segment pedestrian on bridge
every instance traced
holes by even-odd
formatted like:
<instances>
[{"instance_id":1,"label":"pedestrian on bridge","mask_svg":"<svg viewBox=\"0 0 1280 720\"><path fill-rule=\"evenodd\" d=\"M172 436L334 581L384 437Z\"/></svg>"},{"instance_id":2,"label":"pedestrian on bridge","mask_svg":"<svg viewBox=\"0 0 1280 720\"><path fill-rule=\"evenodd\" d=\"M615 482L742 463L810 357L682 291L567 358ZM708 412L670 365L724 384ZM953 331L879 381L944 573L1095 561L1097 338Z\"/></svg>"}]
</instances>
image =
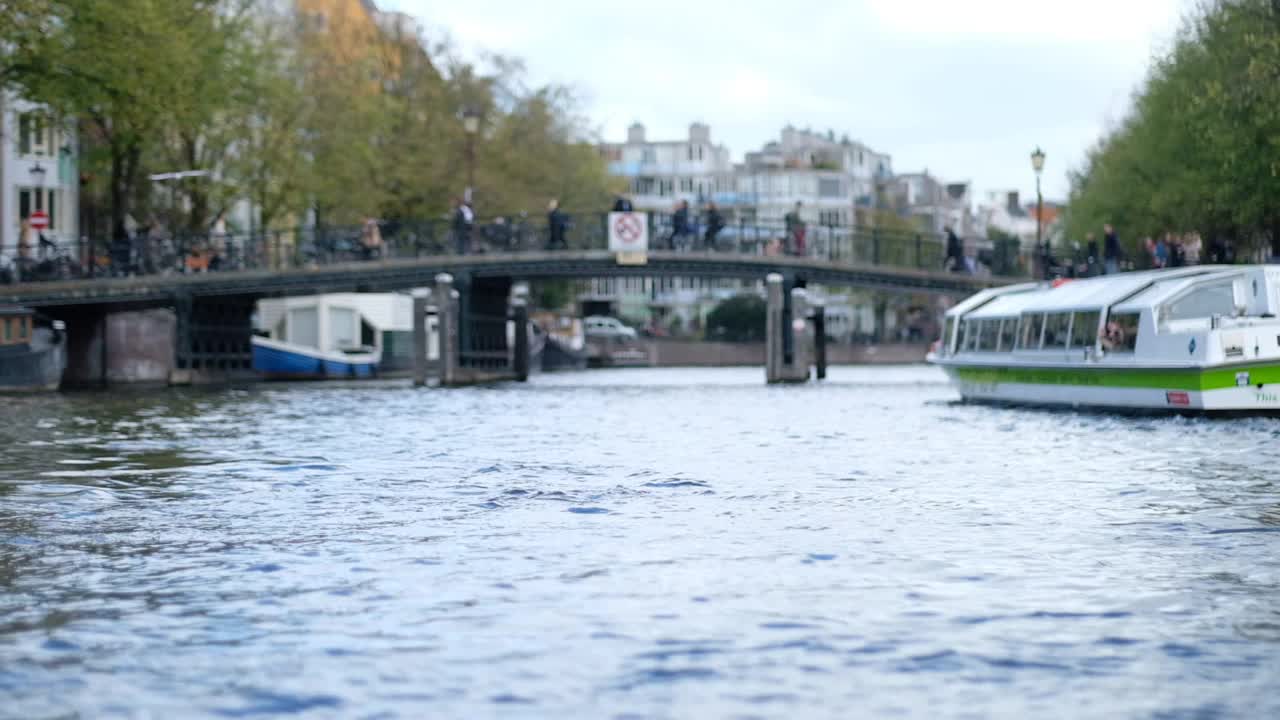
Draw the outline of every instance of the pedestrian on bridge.
<instances>
[{"instance_id":1,"label":"pedestrian on bridge","mask_svg":"<svg viewBox=\"0 0 1280 720\"><path fill-rule=\"evenodd\" d=\"M944 260L944 267L952 272L962 273L967 271L965 261L963 244L950 226L946 226L944 229L946 241L946 250Z\"/></svg>"},{"instance_id":2,"label":"pedestrian on bridge","mask_svg":"<svg viewBox=\"0 0 1280 720\"><path fill-rule=\"evenodd\" d=\"M460 197L455 199L455 208L452 221L456 253L460 255L468 254L471 246L471 235L474 224L475 214L469 202Z\"/></svg>"},{"instance_id":3,"label":"pedestrian on bridge","mask_svg":"<svg viewBox=\"0 0 1280 720\"><path fill-rule=\"evenodd\" d=\"M687 240L690 234L689 213L688 201L681 200L672 216L672 230L667 242L670 250L686 250Z\"/></svg>"},{"instance_id":4,"label":"pedestrian on bridge","mask_svg":"<svg viewBox=\"0 0 1280 720\"><path fill-rule=\"evenodd\" d=\"M784 218L787 250L791 254L801 256L806 255L805 243L806 227L801 215L802 203L797 201L792 212L786 214Z\"/></svg>"},{"instance_id":5,"label":"pedestrian on bridge","mask_svg":"<svg viewBox=\"0 0 1280 720\"><path fill-rule=\"evenodd\" d=\"M1112 225L1108 224L1104 224L1104 245L1103 249L1104 269L1107 275L1117 274L1120 270L1118 265L1121 258L1121 252L1118 237Z\"/></svg>"},{"instance_id":6,"label":"pedestrian on bridge","mask_svg":"<svg viewBox=\"0 0 1280 720\"><path fill-rule=\"evenodd\" d=\"M707 206L706 215L706 226L704 240L704 250L713 251L716 249L717 237L725 225L723 218L714 202L709 202Z\"/></svg>"},{"instance_id":7,"label":"pedestrian on bridge","mask_svg":"<svg viewBox=\"0 0 1280 720\"><path fill-rule=\"evenodd\" d=\"M566 214L559 209L558 199L552 198L548 206L548 241L547 250L567 249L566 233L568 226L568 219Z\"/></svg>"}]
</instances>

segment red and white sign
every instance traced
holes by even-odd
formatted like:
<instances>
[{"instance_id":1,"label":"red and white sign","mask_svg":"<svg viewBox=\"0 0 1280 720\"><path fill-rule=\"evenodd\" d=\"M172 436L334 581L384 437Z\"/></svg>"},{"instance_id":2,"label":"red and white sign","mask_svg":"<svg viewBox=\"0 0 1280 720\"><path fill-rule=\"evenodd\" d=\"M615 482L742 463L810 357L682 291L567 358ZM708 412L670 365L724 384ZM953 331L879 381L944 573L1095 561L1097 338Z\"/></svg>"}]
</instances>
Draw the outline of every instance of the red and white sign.
<instances>
[{"instance_id":1,"label":"red and white sign","mask_svg":"<svg viewBox=\"0 0 1280 720\"><path fill-rule=\"evenodd\" d=\"M29 225L33 230L41 231L49 228L49 219L47 214L41 210L37 210L32 212L28 219Z\"/></svg>"},{"instance_id":2,"label":"red and white sign","mask_svg":"<svg viewBox=\"0 0 1280 720\"><path fill-rule=\"evenodd\" d=\"M1186 407L1190 406L1190 397L1188 393L1179 391L1175 392L1171 391L1166 393L1166 398L1169 405Z\"/></svg>"},{"instance_id":3,"label":"red and white sign","mask_svg":"<svg viewBox=\"0 0 1280 720\"><path fill-rule=\"evenodd\" d=\"M608 217L609 233L609 250L618 253L646 253L648 248L648 234L647 217L644 213L626 212L611 212Z\"/></svg>"}]
</instances>

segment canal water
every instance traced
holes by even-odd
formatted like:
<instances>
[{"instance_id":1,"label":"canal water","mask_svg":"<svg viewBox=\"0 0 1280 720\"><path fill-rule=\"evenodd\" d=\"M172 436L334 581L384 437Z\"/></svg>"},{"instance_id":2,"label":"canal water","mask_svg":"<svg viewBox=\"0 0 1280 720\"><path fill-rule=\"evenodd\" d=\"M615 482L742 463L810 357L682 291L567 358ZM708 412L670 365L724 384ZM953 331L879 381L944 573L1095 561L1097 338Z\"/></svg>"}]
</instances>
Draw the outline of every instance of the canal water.
<instances>
[{"instance_id":1,"label":"canal water","mask_svg":"<svg viewBox=\"0 0 1280 720\"><path fill-rule=\"evenodd\" d=\"M1061 717L1201 718L1280 715L1280 421L1135 417L964 406L931 367L838 368L824 385L768 389L760 369L613 371L534 377L528 385L418 392L403 383L266 385L240 390L189 390L4 398L0 421L0 717L634 718Z\"/></svg>"}]
</instances>

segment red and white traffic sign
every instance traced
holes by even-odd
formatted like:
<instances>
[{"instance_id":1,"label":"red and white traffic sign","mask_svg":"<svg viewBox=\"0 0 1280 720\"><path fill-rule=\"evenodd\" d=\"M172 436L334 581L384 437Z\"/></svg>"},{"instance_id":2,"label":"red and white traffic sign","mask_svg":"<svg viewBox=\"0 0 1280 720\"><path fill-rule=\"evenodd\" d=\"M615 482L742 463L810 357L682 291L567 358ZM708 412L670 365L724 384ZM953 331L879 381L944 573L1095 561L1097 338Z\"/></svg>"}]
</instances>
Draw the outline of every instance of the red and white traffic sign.
<instances>
[{"instance_id":1,"label":"red and white traffic sign","mask_svg":"<svg viewBox=\"0 0 1280 720\"><path fill-rule=\"evenodd\" d=\"M29 225L32 229L38 231L47 229L49 226L49 217L43 210L37 210L32 212L28 219Z\"/></svg>"},{"instance_id":2,"label":"red and white traffic sign","mask_svg":"<svg viewBox=\"0 0 1280 720\"><path fill-rule=\"evenodd\" d=\"M644 213L626 212L611 212L608 219L609 229L609 249L614 252L625 253L647 252L648 247L648 234L647 217Z\"/></svg>"}]
</instances>

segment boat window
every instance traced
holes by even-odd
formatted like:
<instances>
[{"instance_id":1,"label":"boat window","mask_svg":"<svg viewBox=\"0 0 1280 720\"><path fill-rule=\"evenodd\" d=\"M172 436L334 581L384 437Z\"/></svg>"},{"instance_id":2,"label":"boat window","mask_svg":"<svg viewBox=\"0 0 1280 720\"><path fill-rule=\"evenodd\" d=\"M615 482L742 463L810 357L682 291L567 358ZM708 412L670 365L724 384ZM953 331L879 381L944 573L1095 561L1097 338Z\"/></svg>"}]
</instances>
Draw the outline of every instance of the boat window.
<instances>
[{"instance_id":1,"label":"boat window","mask_svg":"<svg viewBox=\"0 0 1280 720\"><path fill-rule=\"evenodd\" d=\"M951 353L956 329L956 320L953 318L947 318L945 322L943 340L943 353L947 354Z\"/></svg>"},{"instance_id":2,"label":"boat window","mask_svg":"<svg viewBox=\"0 0 1280 720\"><path fill-rule=\"evenodd\" d=\"M348 308L330 307L329 312L329 349L343 349L357 346L356 325L356 312L352 309Z\"/></svg>"},{"instance_id":3,"label":"boat window","mask_svg":"<svg viewBox=\"0 0 1280 720\"><path fill-rule=\"evenodd\" d=\"M1097 341L1100 312L1076 312L1074 316L1072 326L1070 347L1077 348L1094 347Z\"/></svg>"},{"instance_id":4,"label":"boat window","mask_svg":"<svg viewBox=\"0 0 1280 720\"><path fill-rule=\"evenodd\" d=\"M978 350L986 352L993 352L997 350L999 335L999 320L983 320L980 324Z\"/></svg>"},{"instance_id":5,"label":"boat window","mask_svg":"<svg viewBox=\"0 0 1280 720\"><path fill-rule=\"evenodd\" d=\"M1169 321L1173 321L1202 318L1208 318L1215 315L1224 316L1234 316L1235 306L1233 282L1222 282L1196 288L1160 307L1158 316L1162 326Z\"/></svg>"},{"instance_id":6,"label":"boat window","mask_svg":"<svg viewBox=\"0 0 1280 720\"><path fill-rule=\"evenodd\" d=\"M1101 341L1104 350L1111 353L1133 353L1136 348L1136 341L1139 327L1140 313L1134 312L1132 313L1112 313L1108 316L1106 325L1102 334Z\"/></svg>"},{"instance_id":7,"label":"boat window","mask_svg":"<svg viewBox=\"0 0 1280 720\"><path fill-rule=\"evenodd\" d=\"M1044 315L1037 313L1022 316L1020 326L1020 332L1018 349L1026 349L1030 350L1039 349L1044 321Z\"/></svg>"},{"instance_id":8,"label":"boat window","mask_svg":"<svg viewBox=\"0 0 1280 720\"><path fill-rule=\"evenodd\" d=\"M967 351L972 351L976 350L979 333L979 323L975 320L964 320L964 345L963 349Z\"/></svg>"},{"instance_id":9,"label":"boat window","mask_svg":"<svg viewBox=\"0 0 1280 720\"><path fill-rule=\"evenodd\" d=\"M965 346L967 324L963 321L958 321L957 326L957 340L955 346L955 352L964 352Z\"/></svg>"},{"instance_id":10,"label":"boat window","mask_svg":"<svg viewBox=\"0 0 1280 720\"><path fill-rule=\"evenodd\" d=\"M1043 348L1049 349L1066 348L1071 317L1071 313L1048 313L1045 317Z\"/></svg>"},{"instance_id":11,"label":"boat window","mask_svg":"<svg viewBox=\"0 0 1280 720\"><path fill-rule=\"evenodd\" d=\"M1005 352L1009 352L1013 350L1017 338L1018 318L1005 318L1000 321L1000 336L998 350Z\"/></svg>"},{"instance_id":12,"label":"boat window","mask_svg":"<svg viewBox=\"0 0 1280 720\"><path fill-rule=\"evenodd\" d=\"M289 312L289 335L286 341L295 344L312 348L319 348L319 318L317 308L313 307L293 308Z\"/></svg>"}]
</instances>

